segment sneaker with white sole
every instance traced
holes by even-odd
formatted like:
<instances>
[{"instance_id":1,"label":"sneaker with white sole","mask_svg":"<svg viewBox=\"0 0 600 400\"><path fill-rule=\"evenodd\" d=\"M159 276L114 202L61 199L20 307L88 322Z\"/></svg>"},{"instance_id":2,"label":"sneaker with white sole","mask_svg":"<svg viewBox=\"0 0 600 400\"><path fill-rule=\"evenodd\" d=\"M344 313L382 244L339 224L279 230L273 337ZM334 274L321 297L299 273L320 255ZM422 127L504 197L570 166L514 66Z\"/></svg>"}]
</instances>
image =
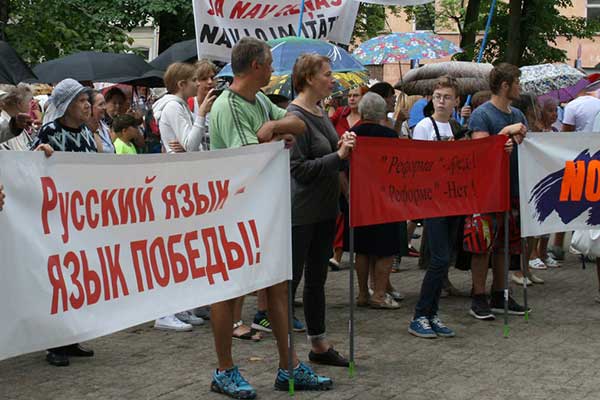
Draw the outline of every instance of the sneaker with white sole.
<instances>
[{"instance_id":1,"label":"sneaker with white sole","mask_svg":"<svg viewBox=\"0 0 600 400\"><path fill-rule=\"evenodd\" d=\"M449 337L453 337L455 336L455 332L451 329L446 326L439 318L437 315L436 315L429 319L430 325L433 331L435 332L437 336L449 338Z\"/></svg>"},{"instance_id":2,"label":"sneaker with white sole","mask_svg":"<svg viewBox=\"0 0 600 400\"><path fill-rule=\"evenodd\" d=\"M526 279L526 282L528 286L533 284L532 280L523 276L518 276L515 274L511 274L510 278L512 282L518 285L523 286L524 282L524 279Z\"/></svg>"},{"instance_id":3,"label":"sneaker with white sole","mask_svg":"<svg viewBox=\"0 0 600 400\"><path fill-rule=\"evenodd\" d=\"M189 331L193 330L193 325L183 322L173 315L168 316L164 317L155 320L154 329L166 330L179 331L177 332Z\"/></svg>"},{"instance_id":4,"label":"sneaker with white sole","mask_svg":"<svg viewBox=\"0 0 600 400\"><path fill-rule=\"evenodd\" d=\"M176 318L185 323L189 324L193 326L199 326L204 324L204 319L200 317L198 317L191 311L186 311L175 314Z\"/></svg>"},{"instance_id":5,"label":"sneaker with white sole","mask_svg":"<svg viewBox=\"0 0 600 400\"><path fill-rule=\"evenodd\" d=\"M545 270L548 268L540 258L536 258L534 259L529 261L529 268L534 269L541 270Z\"/></svg>"},{"instance_id":6,"label":"sneaker with white sole","mask_svg":"<svg viewBox=\"0 0 600 400\"><path fill-rule=\"evenodd\" d=\"M408 332L417 337L433 339L439 337L433 329L428 318L424 316L417 318L410 322L408 329Z\"/></svg>"},{"instance_id":7,"label":"sneaker with white sole","mask_svg":"<svg viewBox=\"0 0 600 400\"><path fill-rule=\"evenodd\" d=\"M537 284L544 284L545 282L543 279L532 273L530 273L528 278L534 283Z\"/></svg>"},{"instance_id":8,"label":"sneaker with white sole","mask_svg":"<svg viewBox=\"0 0 600 400\"><path fill-rule=\"evenodd\" d=\"M557 268L561 267L562 264L560 262L549 256L544 260L543 261L544 263L547 267L552 268Z\"/></svg>"}]
</instances>

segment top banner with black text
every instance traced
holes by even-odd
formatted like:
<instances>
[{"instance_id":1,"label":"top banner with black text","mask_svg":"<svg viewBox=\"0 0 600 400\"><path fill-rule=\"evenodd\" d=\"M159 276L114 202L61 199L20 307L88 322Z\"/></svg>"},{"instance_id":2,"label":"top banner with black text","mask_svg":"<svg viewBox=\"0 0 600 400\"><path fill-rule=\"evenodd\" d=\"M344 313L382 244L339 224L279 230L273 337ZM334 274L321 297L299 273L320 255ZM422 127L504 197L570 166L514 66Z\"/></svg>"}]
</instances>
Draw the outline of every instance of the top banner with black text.
<instances>
[{"instance_id":1,"label":"top banner with black text","mask_svg":"<svg viewBox=\"0 0 600 400\"><path fill-rule=\"evenodd\" d=\"M301 11L301 0L246 0L193 0L194 15L197 45L199 58L208 58L229 63L232 47L243 37L253 37L267 41L292 36L300 36L313 39L325 39L344 44L348 44L351 40L358 9L360 3L354 0L305 0L303 9L301 32L297 32Z\"/></svg>"},{"instance_id":2,"label":"top banner with black text","mask_svg":"<svg viewBox=\"0 0 600 400\"><path fill-rule=\"evenodd\" d=\"M504 150L505 136L497 136L484 139L450 142L442 142L381 138L359 138L350 162L351 200L350 222L353 227L400 221L447 216L506 211L509 207L509 156Z\"/></svg>"}]
</instances>

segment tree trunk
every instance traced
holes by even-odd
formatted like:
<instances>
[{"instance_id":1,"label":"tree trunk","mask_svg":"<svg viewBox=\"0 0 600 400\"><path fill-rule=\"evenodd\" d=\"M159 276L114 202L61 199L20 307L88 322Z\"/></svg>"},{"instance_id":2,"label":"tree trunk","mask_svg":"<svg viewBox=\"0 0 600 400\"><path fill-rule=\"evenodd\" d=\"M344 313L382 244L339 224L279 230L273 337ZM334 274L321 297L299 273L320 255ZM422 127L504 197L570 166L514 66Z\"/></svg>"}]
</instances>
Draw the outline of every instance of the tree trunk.
<instances>
[{"instance_id":1,"label":"tree trunk","mask_svg":"<svg viewBox=\"0 0 600 400\"><path fill-rule=\"evenodd\" d=\"M533 24L521 23L520 49L520 53L519 62L516 66L521 66L527 45L527 44L532 33ZM521 21L536 21L536 0L523 0L522 17Z\"/></svg>"},{"instance_id":2,"label":"tree trunk","mask_svg":"<svg viewBox=\"0 0 600 400\"><path fill-rule=\"evenodd\" d=\"M6 41L6 36L5 29L8 22L9 4L9 0L0 0L0 40Z\"/></svg>"},{"instance_id":3,"label":"tree trunk","mask_svg":"<svg viewBox=\"0 0 600 400\"><path fill-rule=\"evenodd\" d=\"M523 0L509 0L509 25L507 43L507 49L505 59L506 62L519 66L523 52L521 32L521 26L522 6Z\"/></svg>"},{"instance_id":4,"label":"tree trunk","mask_svg":"<svg viewBox=\"0 0 600 400\"><path fill-rule=\"evenodd\" d=\"M464 25L462 31L460 46L464 51L464 55L463 59L470 61L474 59L474 52L478 28L481 0L470 0L468 3L465 15Z\"/></svg>"}]
</instances>

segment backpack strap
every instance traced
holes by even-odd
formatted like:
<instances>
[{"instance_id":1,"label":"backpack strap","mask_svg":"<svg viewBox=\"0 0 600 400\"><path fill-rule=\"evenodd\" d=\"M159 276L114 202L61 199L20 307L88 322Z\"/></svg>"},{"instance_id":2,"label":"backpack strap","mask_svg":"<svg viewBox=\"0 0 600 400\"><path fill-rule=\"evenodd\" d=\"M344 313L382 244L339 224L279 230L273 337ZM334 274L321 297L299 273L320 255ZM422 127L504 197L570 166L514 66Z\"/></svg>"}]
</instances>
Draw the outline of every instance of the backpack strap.
<instances>
[{"instance_id":1,"label":"backpack strap","mask_svg":"<svg viewBox=\"0 0 600 400\"><path fill-rule=\"evenodd\" d=\"M438 126L437 125L435 120L430 115L429 119L430 119L435 131L436 137L438 141L442 141Z\"/></svg>"}]
</instances>

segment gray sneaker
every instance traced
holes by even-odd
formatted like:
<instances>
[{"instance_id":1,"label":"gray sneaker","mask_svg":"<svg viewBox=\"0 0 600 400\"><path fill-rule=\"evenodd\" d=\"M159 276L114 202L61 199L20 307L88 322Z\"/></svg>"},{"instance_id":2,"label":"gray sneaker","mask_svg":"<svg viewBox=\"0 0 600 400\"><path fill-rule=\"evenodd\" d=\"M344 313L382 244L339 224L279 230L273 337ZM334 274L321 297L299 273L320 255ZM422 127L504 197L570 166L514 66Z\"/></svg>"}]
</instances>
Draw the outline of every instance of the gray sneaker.
<instances>
[{"instance_id":1,"label":"gray sneaker","mask_svg":"<svg viewBox=\"0 0 600 400\"><path fill-rule=\"evenodd\" d=\"M204 323L204 319L196 316L190 311L186 311L175 314L176 318L185 323L195 326L203 325Z\"/></svg>"}]
</instances>

